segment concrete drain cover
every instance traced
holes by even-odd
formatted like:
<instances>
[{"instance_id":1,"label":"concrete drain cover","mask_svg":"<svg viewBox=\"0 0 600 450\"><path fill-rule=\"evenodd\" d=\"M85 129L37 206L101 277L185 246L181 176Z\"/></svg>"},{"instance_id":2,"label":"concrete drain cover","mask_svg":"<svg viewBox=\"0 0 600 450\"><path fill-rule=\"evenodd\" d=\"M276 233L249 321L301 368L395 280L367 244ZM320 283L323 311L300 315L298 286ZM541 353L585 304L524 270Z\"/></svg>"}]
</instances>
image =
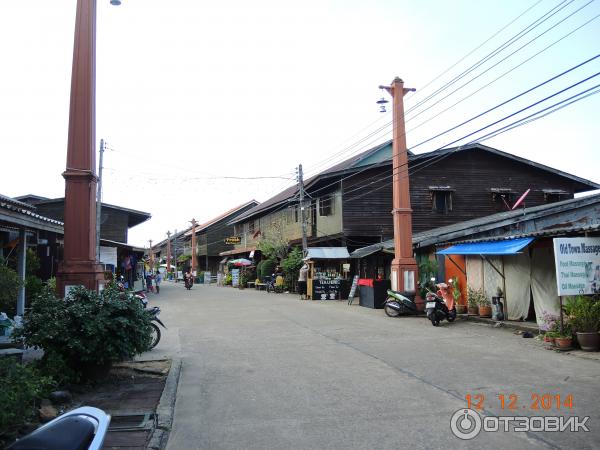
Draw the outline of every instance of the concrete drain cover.
<instances>
[{"instance_id":1,"label":"concrete drain cover","mask_svg":"<svg viewBox=\"0 0 600 450\"><path fill-rule=\"evenodd\" d=\"M116 412L111 415L111 421L108 431L138 431L147 429L151 429L154 427L155 417L155 412L132 412L128 413Z\"/></svg>"}]
</instances>

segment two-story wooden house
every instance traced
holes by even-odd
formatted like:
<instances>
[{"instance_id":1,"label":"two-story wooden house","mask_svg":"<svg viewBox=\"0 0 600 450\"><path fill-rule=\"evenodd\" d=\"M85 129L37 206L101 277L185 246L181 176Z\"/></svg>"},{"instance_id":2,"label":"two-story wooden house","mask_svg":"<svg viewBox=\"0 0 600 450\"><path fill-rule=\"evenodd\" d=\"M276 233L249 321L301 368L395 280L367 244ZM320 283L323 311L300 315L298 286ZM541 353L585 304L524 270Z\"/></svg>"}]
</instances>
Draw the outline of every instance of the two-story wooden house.
<instances>
[{"instance_id":1,"label":"two-story wooden house","mask_svg":"<svg viewBox=\"0 0 600 450\"><path fill-rule=\"evenodd\" d=\"M195 230L196 236L196 248L197 266L200 271L209 271L214 274L219 270L219 266L224 257L220 254L226 253L232 249L233 245L226 243L226 239L235 236L234 225L228 225L228 223L239 215L244 213L258 205L257 200L251 200L241 205L237 206L214 218L204 223L197 225ZM191 227L171 237L172 241L172 253L174 256L176 250L179 250L178 255L192 255L191 240L191 236L192 232ZM167 256L166 245L167 241L163 240L153 250L155 254L162 258ZM177 241L177 247L173 245Z\"/></svg>"},{"instance_id":2,"label":"two-story wooden house","mask_svg":"<svg viewBox=\"0 0 600 450\"><path fill-rule=\"evenodd\" d=\"M574 194L600 188L599 184L523 158L480 144L471 145L419 154L409 154L410 197L413 214L413 233L484 216L510 209L521 195L529 190L525 203L528 207L573 198ZM342 162L306 181L305 190L308 200L306 204L307 228L309 246L347 246L350 250L393 238L392 207L392 142L389 141ZM263 236L276 232L285 236L292 246L301 243L302 231L298 201L298 188L294 185L230 221L243 242L235 248L242 254L256 246Z\"/></svg>"}]
</instances>

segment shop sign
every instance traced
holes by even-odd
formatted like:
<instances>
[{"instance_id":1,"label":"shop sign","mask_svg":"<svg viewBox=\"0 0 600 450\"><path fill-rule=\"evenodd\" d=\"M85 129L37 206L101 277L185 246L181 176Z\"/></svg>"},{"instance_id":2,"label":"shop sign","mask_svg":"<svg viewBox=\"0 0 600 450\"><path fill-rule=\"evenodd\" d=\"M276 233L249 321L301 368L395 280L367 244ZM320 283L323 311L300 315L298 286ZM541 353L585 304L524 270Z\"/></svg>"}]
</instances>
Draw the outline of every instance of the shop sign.
<instances>
[{"instance_id":1,"label":"shop sign","mask_svg":"<svg viewBox=\"0 0 600 450\"><path fill-rule=\"evenodd\" d=\"M239 236L233 236L225 238L225 244L233 245L240 244L241 242L241 237Z\"/></svg>"},{"instance_id":2,"label":"shop sign","mask_svg":"<svg viewBox=\"0 0 600 450\"><path fill-rule=\"evenodd\" d=\"M334 280L313 280L313 300L334 300L339 298L341 287L341 282L338 278Z\"/></svg>"},{"instance_id":3,"label":"shop sign","mask_svg":"<svg viewBox=\"0 0 600 450\"><path fill-rule=\"evenodd\" d=\"M559 296L584 294L595 294L600 293L600 238L557 238L553 239L554 247L555 264L558 293Z\"/></svg>"}]
</instances>

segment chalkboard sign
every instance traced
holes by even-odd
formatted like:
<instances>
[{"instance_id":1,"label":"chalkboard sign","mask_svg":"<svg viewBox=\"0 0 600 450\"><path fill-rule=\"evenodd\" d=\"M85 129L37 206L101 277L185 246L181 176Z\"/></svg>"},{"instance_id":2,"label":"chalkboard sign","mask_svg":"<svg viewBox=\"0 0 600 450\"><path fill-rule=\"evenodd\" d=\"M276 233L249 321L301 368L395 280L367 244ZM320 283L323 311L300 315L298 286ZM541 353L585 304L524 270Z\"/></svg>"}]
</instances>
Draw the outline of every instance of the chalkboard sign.
<instances>
[{"instance_id":1,"label":"chalkboard sign","mask_svg":"<svg viewBox=\"0 0 600 450\"><path fill-rule=\"evenodd\" d=\"M341 280L313 280L313 294L312 298L315 300L334 300L339 298L340 294L341 284Z\"/></svg>"},{"instance_id":2,"label":"chalkboard sign","mask_svg":"<svg viewBox=\"0 0 600 450\"><path fill-rule=\"evenodd\" d=\"M351 305L353 301L358 283L359 276L357 275L356 274L353 278L353 280L348 298L348 305Z\"/></svg>"}]
</instances>

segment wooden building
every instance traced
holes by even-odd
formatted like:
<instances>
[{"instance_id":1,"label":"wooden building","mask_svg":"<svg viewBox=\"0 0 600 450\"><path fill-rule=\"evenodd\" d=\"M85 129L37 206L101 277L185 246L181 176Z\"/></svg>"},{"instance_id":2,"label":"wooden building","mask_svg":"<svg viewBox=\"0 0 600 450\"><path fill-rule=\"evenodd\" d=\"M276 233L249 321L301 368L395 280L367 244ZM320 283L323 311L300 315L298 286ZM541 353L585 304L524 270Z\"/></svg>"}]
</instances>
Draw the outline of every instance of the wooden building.
<instances>
[{"instance_id":1,"label":"wooden building","mask_svg":"<svg viewBox=\"0 0 600 450\"><path fill-rule=\"evenodd\" d=\"M259 204L255 199L250 201L235 207L216 217L206 222L196 226L196 245L197 267L199 271L209 271L215 275L219 269L219 266L223 258L222 254L226 253L232 249L232 244L227 244L225 239L234 236L234 226L227 223ZM180 254L191 255L191 236L192 230L189 228L172 237L172 253L174 256L174 241L177 240L177 246L180 250ZM166 248L167 241L165 240L158 243L154 249L155 255L159 255L161 259L166 258L167 253Z\"/></svg>"},{"instance_id":2,"label":"wooden building","mask_svg":"<svg viewBox=\"0 0 600 450\"><path fill-rule=\"evenodd\" d=\"M128 243L128 229L147 221L151 218L151 214L113 205L102 203L101 212L101 219L100 238L121 243ZM35 206L37 212L42 215L62 222L64 219L64 198L50 199L33 195L28 195L15 198L18 200Z\"/></svg>"},{"instance_id":3,"label":"wooden building","mask_svg":"<svg viewBox=\"0 0 600 450\"><path fill-rule=\"evenodd\" d=\"M575 194L600 188L599 184L481 144L475 144L462 147L420 154L409 154L410 194L413 213L413 233L420 232L508 210L525 191L530 190L523 204L530 206L540 205L573 198ZM305 188L307 194L307 225L309 246L346 246L350 251L393 238L392 207L392 143L389 141L340 163L306 181ZM236 235L241 236L245 247L256 246L264 235L278 231L293 245L300 244L302 236L297 187L292 186L229 222L236 227Z\"/></svg>"}]
</instances>

